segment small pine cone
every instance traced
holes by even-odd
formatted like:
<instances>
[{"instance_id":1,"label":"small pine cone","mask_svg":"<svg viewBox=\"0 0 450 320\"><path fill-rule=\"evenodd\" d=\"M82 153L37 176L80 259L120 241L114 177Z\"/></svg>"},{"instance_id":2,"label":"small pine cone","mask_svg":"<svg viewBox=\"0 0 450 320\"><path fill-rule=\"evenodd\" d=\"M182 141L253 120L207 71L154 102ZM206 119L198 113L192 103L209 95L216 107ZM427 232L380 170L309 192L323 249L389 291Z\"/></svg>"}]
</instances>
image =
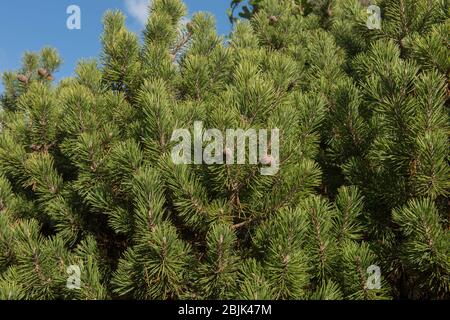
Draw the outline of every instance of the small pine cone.
<instances>
[{"instance_id":1,"label":"small pine cone","mask_svg":"<svg viewBox=\"0 0 450 320\"><path fill-rule=\"evenodd\" d=\"M276 161L274 157L270 155L266 154L266 156L265 154L261 160L261 163L265 165L269 165L269 164L271 165L276 164Z\"/></svg>"},{"instance_id":2,"label":"small pine cone","mask_svg":"<svg viewBox=\"0 0 450 320\"><path fill-rule=\"evenodd\" d=\"M225 147L223 151L223 154L225 158L225 161L227 161L227 159L232 157L233 156L233 152L230 148L226 147Z\"/></svg>"},{"instance_id":3,"label":"small pine cone","mask_svg":"<svg viewBox=\"0 0 450 320\"><path fill-rule=\"evenodd\" d=\"M326 12L328 17L332 17L333 16L333 12L331 8L332 7L328 7L327 12Z\"/></svg>"},{"instance_id":4,"label":"small pine cone","mask_svg":"<svg viewBox=\"0 0 450 320\"><path fill-rule=\"evenodd\" d=\"M41 148L41 147L35 144L32 144L30 147L31 150L35 151L39 151Z\"/></svg>"},{"instance_id":5,"label":"small pine cone","mask_svg":"<svg viewBox=\"0 0 450 320\"><path fill-rule=\"evenodd\" d=\"M193 23L192 22L188 22L186 25L186 28L189 33L193 33L194 27Z\"/></svg>"},{"instance_id":6,"label":"small pine cone","mask_svg":"<svg viewBox=\"0 0 450 320\"><path fill-rule=\"evenodd\" d=\"M43 77L43 78L48 76L49 74L47 70L43 68L39 68L38 71L39 76Z\"/></svg>"},{"instance_id":7,"label":"small pine cone","mask_svg":"<svg viewBox=\"0 0 450 320\"><path fill-rule=\"evenodd\" d=\"M20 76L19 74L17 78L20 82L24 83L28 83L29 79L28 77L22 74L20 74Z\"/></svg>"},{"instance_id":8,"label":"small pine cone","mask_svg":"<svg viewBox=\"0 0 450 320\"><path fill-rule=\"evenodd\" d=\"M49 81L53 81L54 79L54 77L50 74L48 75L47 75L46 79Z\"/></svg>"},{"instance_id":9,"label":"small pine cone","mask_svg":"<svg viewBox=\"0 0 450 320\"><path fill-rule=\"evenodd\" d=\"M273 15L274 16L270 16L269 19L271 25L272 23L272 25L278 22L278 17Z\"/></svg>"}]
</instances>

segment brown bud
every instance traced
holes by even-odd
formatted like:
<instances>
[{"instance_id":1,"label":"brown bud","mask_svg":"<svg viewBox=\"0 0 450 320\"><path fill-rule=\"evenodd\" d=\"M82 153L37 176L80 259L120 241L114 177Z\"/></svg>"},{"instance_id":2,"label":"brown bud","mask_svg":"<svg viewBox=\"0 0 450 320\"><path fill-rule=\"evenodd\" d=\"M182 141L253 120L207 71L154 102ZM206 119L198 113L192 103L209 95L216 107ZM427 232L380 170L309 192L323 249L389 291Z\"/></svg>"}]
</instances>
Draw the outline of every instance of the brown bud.
<instances>
[{"instance_id":1,"label":"brown bud","mask_svg":"<svg viewBox=\"0 0 450 320\"><path fill-rule=\"evenodd\" d=\"M43 78L48 76L49 74L47 70L43 68L39 68L38 71L39 76L43 77Z\"/></svg>"},{"instance_id":2,"label":"brown bud","mask_svg":"<svg viewBox=\"0 0 450 320\"><path fill-rule=\"evenodd\" d=\"M269 18L270 22L270 24L274 24L278 22L278 17L273 15L274 16L270 16Z\"/></svg>"},{"instance_id":3,"label":"brown bud","mask_svg":"<svg viewBox=\"0 0 450 320\"><path fill-rule=\"evenodd\" d=\"M51 81L55 78L50 74L48 75L47 75L46 79L49 81Z\"/></svg>"},{"instance_id":4,"label":"brown bud","mask_svg":"<svg viewBox=\"0 0 450 320\"><path fill-rule=\"evenodd\" d=\"M267 154L266 155L265 154L261 160L261 163L266 165L269 164L271 165L276 163L276 159L272 156Z\"/></svg>"},{"instance_id":5,"label":"brown bud","mask_svg":"<svg viewBox=\"0 0 450 320\"><path fill-rule=\"evenodd\" d=\"M226 147L225 147L223 151L223 155L227 158L226 159L230 158L234 155L232 150L230 148Z\"/></svg>"},{"instance_id":6,"label":"brown bud","mask_svg":"<svg viewBox=\"0 0 450 320\"><path fill-rule=\"evenodd\" d=\"M41 148L41 146L34 144L33 143L30 147L31 150L35 151L39 151Z\"/></svg>"},{"instance_id":7,"label":"brown bud","mask_svg":"<svg viewBox=\"0 0 450 320\"><path fill-rule=\"evenodd\" d=\"M327 15L328 17L332 17L333 16L333 12L331 8L332 7L328 7L327 11Z\"/></svg>"},{"instance_id":8,"label":"brown bud","mask_svg":"<svg viewBox=\"0 0 450 320\"><path fill-rule=\"evenodd\" d=\"M24 83L28 83L29 79L28 77L22 74L20 74L20 76L19 74L17 78L20 82Z\"/></svg>"}]
</instances>

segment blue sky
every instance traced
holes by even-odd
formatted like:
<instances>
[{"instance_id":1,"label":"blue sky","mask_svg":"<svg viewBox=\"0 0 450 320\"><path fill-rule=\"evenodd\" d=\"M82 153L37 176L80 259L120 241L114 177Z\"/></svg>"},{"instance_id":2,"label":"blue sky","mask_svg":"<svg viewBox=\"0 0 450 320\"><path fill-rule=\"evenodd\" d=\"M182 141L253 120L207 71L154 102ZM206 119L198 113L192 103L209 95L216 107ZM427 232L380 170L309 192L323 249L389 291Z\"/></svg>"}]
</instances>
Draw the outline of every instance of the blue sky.
<instances>
[{"instance_id":1,"label":"blue sky","mask_svg":"<svg viewBox=\"0 0 450 320\"><path fill-rule=\"evenodd\" d=\"M38 51L45 46L55 47L60 53L64 62L56 76L56 80L72 75L75 66L80 59L85 58L98 57L101 48L100 37L102 30L101 18L107 9L121 9L126 15L129 29L140 34L143 28L142 22L146 18L143 9L149 0L14 0L2 0L0 4L0 72L19 69L22 56L25 51ZM198 11L205 11L213 13L216 17L218 33L226 35L232 30L226 13L230 0L184 0L189 10L189 16ZM67 7L72 4L81 7L81 30L69 30L66 26L66 21L69 16L66 12ZM0 80L0 92L4 91Z\"/></svg>"}]
</instances>

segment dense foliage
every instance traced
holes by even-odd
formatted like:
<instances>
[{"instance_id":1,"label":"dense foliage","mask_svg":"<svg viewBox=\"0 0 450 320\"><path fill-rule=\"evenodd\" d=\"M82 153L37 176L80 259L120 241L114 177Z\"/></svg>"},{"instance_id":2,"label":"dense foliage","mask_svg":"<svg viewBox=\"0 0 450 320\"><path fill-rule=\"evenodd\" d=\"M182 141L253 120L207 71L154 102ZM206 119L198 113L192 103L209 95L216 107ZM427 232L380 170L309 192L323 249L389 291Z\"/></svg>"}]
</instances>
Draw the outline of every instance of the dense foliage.
<instances>
[{"instance_id":1,"label":"dense foliage","mask_svg":"<svg viewBox=\"0 0 450 320\"><path fill-rule=\"evenodd\" d=\"M1 97L0 170L0 299L102 299L121 298L144 299L440 299L449 298L450 276L449 193L450 189L449 148L449 115L448 0L381 0L376 3L382 10L382 30L368 30L366 5L356 0L311 1L283 0L261 0L234 23L234 29L228 40L216 34L214 17L200 12L186 25L180 23L187 10L181 0L154 0L143 40L125 28L123 15L117 11L105 13L100 60L80 61L75 76L53 85L53 76L62 62L56 51L47 47L38 53L25 53L21 70L3 74L5 89ZM205 128L280 129L280 171L274 176L260 175L260 165L176 165L171 161L172 133L177 128L192 129L194 121L203 121ZM81 289L67 288L67 268L73 264L81 267ZM367 286L370 266L381 267L381 287L373 289Z\"/></svg>"}]
</instances>

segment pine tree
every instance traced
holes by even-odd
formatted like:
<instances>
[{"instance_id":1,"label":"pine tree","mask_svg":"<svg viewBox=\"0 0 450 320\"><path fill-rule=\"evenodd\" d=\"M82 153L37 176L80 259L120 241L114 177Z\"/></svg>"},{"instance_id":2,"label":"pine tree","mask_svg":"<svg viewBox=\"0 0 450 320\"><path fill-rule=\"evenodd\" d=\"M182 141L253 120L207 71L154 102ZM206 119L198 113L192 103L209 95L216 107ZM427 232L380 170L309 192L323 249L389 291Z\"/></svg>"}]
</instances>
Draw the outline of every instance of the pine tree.
<instances>
[{"instance_id":1,"label":"pine tree","mask_svg":"<svg viewBox=\"0 0 450 320\"><path fill-rule=\"evenodd\" d=\"M387 299L392 298L449 299L450 273L448 116L448 1L386 0L376 2L382 9L382 30L367 30L367 15L364 1L350 0L319 1L257 0L235 22L229 39L216 34L214 16L198 12L187 25L179 23L187 11L181 0L153 0L142 41L125 27L125 16L116 10L105 13L100 59L80 61L73 76L55 84L52 78L62 61L55 49L45 48L39 53L25 53L21 70L3 74L5 89L0 101L0 299ZM280 129L280 170L273 176L260 175L262 164L228 165L222 164L178 165L171 158L173 130L192 127L195 121L202 121L204 128ZM80 289L67 286L72 266L80 267ZM372 286L373 270L380 267L379 285ZM240 1L231 2L234 9Z\"/></svg>"}]
</instances>

